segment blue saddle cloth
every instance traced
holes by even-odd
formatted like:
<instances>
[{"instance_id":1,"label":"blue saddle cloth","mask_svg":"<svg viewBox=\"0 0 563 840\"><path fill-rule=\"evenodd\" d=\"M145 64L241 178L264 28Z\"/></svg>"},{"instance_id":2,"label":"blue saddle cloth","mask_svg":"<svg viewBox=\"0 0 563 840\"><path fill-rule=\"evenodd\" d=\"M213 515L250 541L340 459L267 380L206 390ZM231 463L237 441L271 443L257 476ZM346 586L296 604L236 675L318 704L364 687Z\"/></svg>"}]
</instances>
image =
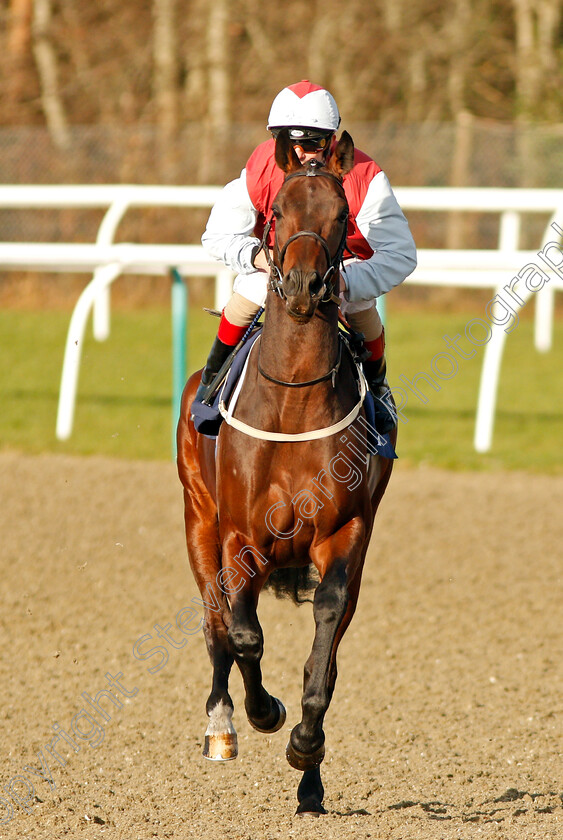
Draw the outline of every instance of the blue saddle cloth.
<instances>
[{"instance_id":1,"label":"blue saddle cloth","mask_svg":"<svg viewBox=\"0 0 563 840\"><path fill-rule=\"evenodd\" d=\"M366 425L370 428L366 429L368 450L371 455L379 454L382 457L392 459L398 458L393 445L391 442L389 433L382 435L375 430L375 403L373 394L368 390L364 402L364 407L366 414Z\"/></svg>"},{"instance_id":2,"label":"blue saddle cloth","mask_svg":"<svg viewBox=\"0 0 563 840\"><path fill-rule=\"evenodd\" d=\"M221 399L227 405L239 379L252 346L260 334L262 329L259 329L248 338L236 355L228 372L224 385L220 387L214 396L212 404L208 405L198 401L192 403L191 412L194 419L194 425L197 431L207 437L216 438L223 420L219 410L219 403Z\"/></svg>"},{"instance_id":3,"label":"blue saddle cloth","mask_svg":"<svg viewBox=\"0 0 563 840\"><path fill-rule=\"evenodd\" d=\"M217 392L214 397L211 405L206 405L198 401L193 403L191 409L195 427L198 432L209 438L217 438L223 418L219 410L220 399L227 405L239 379L252 346L262 331L258 329L245 343L235 357L224 384ZM389 434L381 435L375 430L375 407L373 395L368 390L364 402L364 407L366 414L365 431L366 429L368 451L373 455L378 454L383 457L391 459L397 458L393 445L390 440Z\"/></svg>"}]
</instances>

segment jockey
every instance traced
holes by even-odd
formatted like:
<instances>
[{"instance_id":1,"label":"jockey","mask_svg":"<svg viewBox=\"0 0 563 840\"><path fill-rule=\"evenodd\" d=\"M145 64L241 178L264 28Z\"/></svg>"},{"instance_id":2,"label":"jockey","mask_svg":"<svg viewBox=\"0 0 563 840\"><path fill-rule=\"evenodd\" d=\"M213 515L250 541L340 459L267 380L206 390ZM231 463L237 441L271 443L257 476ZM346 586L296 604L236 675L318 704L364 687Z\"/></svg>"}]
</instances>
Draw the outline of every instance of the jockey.
<instances>
[{"instance_id":1,"label":"jockey","mask_svg":"<svg viewBox=\"0 0 563 840\"><path fill-rule=\"evenodd\" d=\"M284 180L284 174L275 163L275 138L282 127L288 128L295 151L303 165L314 159L327 163L335 144L335 135L341 120L336 102L327 90L306 80L283 89L273 101L267 127L274 137L259 145L251 155L239 178L226 185L212 209L202 241L207 252L237 273L233 294L223 311L216 338L205 366L196 399L202 399L206 389L265 301L268 283L269 269L265 254L260 248L264 227L271 215L271 205ZM367 381L375 399L377 430L383 434L394 428L395 420L384 398L388 389L385 377L384 332L376 306L376 298L402 282L416 267L416 250L409 227L383 171L368 155L356 149L353 169L342 179L350 211L346 249L354 256L346 260L341 276L341 312L353 330L363 334L365 350L370 354L363 366Z\"/></svg>"}]
</instances>

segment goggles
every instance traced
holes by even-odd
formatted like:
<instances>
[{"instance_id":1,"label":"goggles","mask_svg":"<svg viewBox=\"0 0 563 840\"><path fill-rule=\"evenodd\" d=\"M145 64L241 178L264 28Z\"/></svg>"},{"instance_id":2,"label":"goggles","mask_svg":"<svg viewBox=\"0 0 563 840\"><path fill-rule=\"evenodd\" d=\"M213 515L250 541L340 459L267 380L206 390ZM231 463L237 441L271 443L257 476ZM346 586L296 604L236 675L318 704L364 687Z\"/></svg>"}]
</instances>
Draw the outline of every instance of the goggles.
<instances>
[{"instance_id":1,"label":"goggles","mask_svg":"<svg viewBox=\"0 0 563 840\"><path fill-rule=\"evenodd\" d=\"M334 132L321 132L305 128L289 127L289 133L290 139L293 145L301 148L303 152L310 153L322 152L327 150ZM272 129L272 135L276 138L281 128Z\"/></svg>"},{"instance_id":2,"label":"goggles","mask_svg":"<svg viewBox=\"0 0 563 840\"><path fill-rule=\"evenodd\" d=\"M328 143L328 139L324 137L316 139L297 139L291 138L291 141L294 147L300 147L304 153L315 153L323 151L327 148Z\"/></svg>"}]
</instances>

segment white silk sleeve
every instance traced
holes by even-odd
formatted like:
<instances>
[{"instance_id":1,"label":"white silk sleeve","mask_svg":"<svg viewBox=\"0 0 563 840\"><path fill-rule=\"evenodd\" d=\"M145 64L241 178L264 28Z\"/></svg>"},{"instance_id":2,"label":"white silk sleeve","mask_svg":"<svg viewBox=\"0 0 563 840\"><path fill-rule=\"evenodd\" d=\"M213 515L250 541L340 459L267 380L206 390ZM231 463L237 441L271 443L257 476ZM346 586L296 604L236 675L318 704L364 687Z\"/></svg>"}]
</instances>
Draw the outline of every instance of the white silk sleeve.
<instances>
[{"instance_id":1,"label":"white silk sleeve","mask_svg":"<svg viewBox=\"0 0 563 840\"><path fill-rule=\"evenodd\" d=\"M246 171L243 169L239 178L229 183L224 187L211 211L202 240L202 244L208 254L226 265L235 272L241 274L253 273L256 269L252 264L253 251L260 242L253 234L257 216L257 212L253 205L248 192L246 181Z\"/></svg>"},{"instance_id":2,"label":"white silk sleeve","mask_svg":"<svg viewBox=\"0 0 563 840\"><path fill-rule=\"evenodd\" d=\"M350 262L344 269L343 275L347 289L345 293L346 299L350 301L369 300L384 294L402 282L416 267L416 247L406 219L394 195L386 175L381 171L374 177L369 186L364 201L356 218L358 228L374 252L369 259Z\"/></svg>"}]
</instances>

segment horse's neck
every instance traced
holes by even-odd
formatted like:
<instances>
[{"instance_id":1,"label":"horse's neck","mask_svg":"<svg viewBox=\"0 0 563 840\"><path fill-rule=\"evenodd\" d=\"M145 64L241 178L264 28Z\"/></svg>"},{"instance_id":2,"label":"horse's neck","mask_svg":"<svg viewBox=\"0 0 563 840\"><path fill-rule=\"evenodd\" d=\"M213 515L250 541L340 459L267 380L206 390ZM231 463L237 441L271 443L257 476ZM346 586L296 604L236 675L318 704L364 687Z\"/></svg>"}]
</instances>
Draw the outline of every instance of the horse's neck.
<instances>
[{"instance_id":1,"label":"horse's neck","mask_svg":"<svg viewBox=\"0 0 563 840\"><path fill-rule=\"evenodd\" d=\"M327 373L335 364L338 353L338 343L337 308L333 305L325 307L313 317L309 323L302 325L295 322L285 311L285 302L270 292L268 298L263 330L260 342L260 365L267 374L279 380L301 382L314 379Z\"/></svg>"}]
</instances>

